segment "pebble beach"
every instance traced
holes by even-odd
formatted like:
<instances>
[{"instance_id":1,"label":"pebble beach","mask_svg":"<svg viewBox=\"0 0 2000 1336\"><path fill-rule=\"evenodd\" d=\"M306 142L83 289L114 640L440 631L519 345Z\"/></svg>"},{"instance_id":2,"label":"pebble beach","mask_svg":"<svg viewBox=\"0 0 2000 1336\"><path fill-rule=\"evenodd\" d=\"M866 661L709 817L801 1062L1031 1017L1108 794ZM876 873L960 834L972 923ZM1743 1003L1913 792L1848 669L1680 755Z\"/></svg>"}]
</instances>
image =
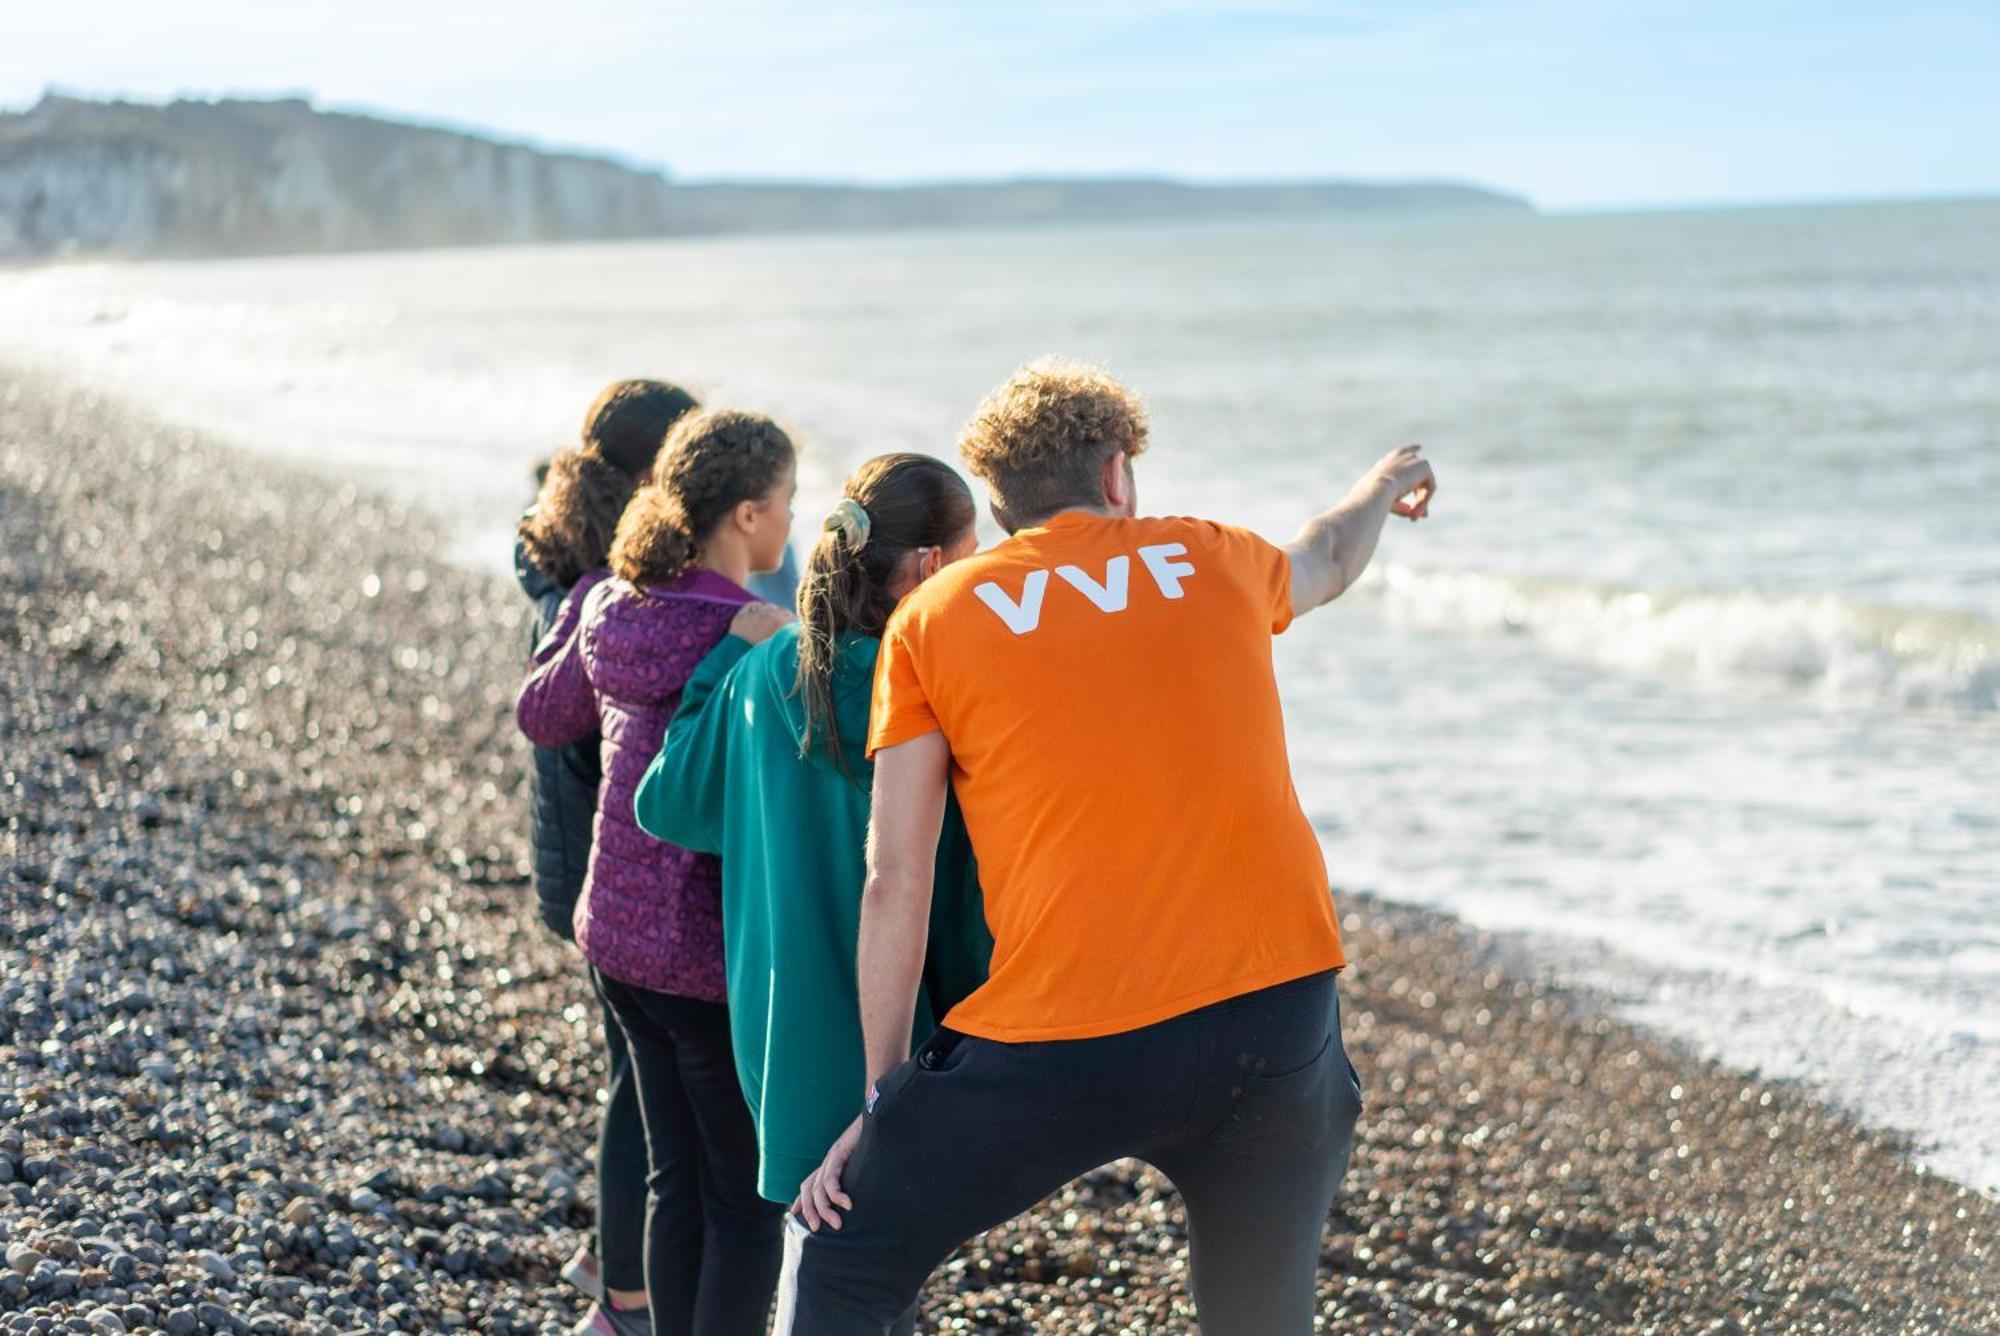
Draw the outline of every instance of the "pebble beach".
<instances>
[{"instance_id":1,"label":"pebble beach","mask_svg":"<svg viewBox=\"0 0 2000 1336\"><path fill-rule=\"evenodd\" d=\"M528 607L509 583L450 563L444 527L377 495L364 477L326 476L251 457L102 396L0 367L0 1332L564 1332L583 1306L555 1275L589 1223L598 1084L597 1020L575 955L536 923L526 876L525 746L512 727ZM2000 1329L2000 1202L1922 1170L1902 1145L1790 1087L1698 1060L1576 996L1504 968L1494 947L1451 919L1343 891L1345 1037L1367 1094L1345 1197L1324 1234L1320 1306L1326 1332L1974 1332ZM1102 1169L965 1249L936 1274L922 1309L927 1332L1193 1332L1182 1215L1170 1185L1140 1164Z\"/></svg>"}]
</instances>

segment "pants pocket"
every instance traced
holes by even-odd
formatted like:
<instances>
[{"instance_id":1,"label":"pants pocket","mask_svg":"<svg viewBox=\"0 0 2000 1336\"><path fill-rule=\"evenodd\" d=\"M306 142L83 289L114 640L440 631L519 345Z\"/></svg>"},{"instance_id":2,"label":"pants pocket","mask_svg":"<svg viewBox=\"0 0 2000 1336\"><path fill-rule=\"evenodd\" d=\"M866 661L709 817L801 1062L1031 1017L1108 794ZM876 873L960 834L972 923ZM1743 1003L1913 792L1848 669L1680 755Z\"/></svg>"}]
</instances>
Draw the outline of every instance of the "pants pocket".
<instances>
[{"instance_id":1,"label":"pants pocket","mask_svg":"<svg viewBox=\"0 0 2000 1336\"><path fill-rule=\"evenodd\" d=\"M910 1082L919 1070L918 1060L914 1056L882 1076L876 1083L872 1094L864 1106L864 1117L871 1120L879 1116L883 1110Z\"/></svg>"},{"instance_id":2,"label":"pants pocket","mask_svg":"<svg viewBox=\"0 0 2000 1336\"><path fill-rule=\"evenodd\" d=\"M1336 1076L1346 1064L1334 1030L1330 1029L1314 1057L1302 1067L1275 1073L1263 1072L1247 1075L1237 1093L1233 1107L1211 1139L1213 1143L1253 1157L1292 1158L1318 1150L1332 1131Z\"/></svg>"},{"instance_id":3,"label":"pants pocket","mask_svg":"<svg viewBox=\"0 0 2000 1336\"><path fill-rule=\"evenodd\" d=\"M897 1099L918 1079L953 1070L963 1061L965 1051L970 1045L970 1037L955 1031L940 1029L914 1051L910 1058L883 1076L876 1084L875 1097L864 1107L864 1116L872 1121L891 1103Z\"/></svg>"}]
</instances>

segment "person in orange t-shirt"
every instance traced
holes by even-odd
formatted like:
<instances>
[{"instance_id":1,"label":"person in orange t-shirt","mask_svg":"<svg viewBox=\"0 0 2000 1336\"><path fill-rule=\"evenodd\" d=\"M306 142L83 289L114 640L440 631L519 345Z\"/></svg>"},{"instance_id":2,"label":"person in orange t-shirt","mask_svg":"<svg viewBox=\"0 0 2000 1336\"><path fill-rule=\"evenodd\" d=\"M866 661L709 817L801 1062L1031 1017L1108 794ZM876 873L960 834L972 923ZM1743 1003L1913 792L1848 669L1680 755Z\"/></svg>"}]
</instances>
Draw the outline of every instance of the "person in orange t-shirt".
<instances>
[{"instance_id":1,"label":"person in orange t-shirt","mask_svg":"<svg viewBox=\"0 0 2000 1336\"><path fill-rule=\"evenodd\" d=\"M1394 450L1286 547L1205 519L1137 517L1133 460L1147 445L1139 403L1105 373L1057 361L1025 366L983 402L959 444L1010 538L941 572L905 599L887 626L877 667L869 746L875 760L873 821L860 933L859 983L870 1080L860 1116L804 1185L789 1234L779 1330L795 1336L880 1335L913 1303L930 1271L963 1241L1011 1217L1081 1173L1124 1156L1147 1159L1176 1183L1188 1206L1196 1304L1207 1335L1309 1333L1320 1231L1344 1173L1361 1091L1340 1039L1334 973L1345 963L1321 848L1293 787L1270 643L1297 615L1338 597L1366 568L1388 515L1423 519L1437 483L1418 446ZM994 947L990 976L910 1058L908 1022L923 963L933 859L948 783L957 794L978 862Z\"/></svg>"}]
</instances>

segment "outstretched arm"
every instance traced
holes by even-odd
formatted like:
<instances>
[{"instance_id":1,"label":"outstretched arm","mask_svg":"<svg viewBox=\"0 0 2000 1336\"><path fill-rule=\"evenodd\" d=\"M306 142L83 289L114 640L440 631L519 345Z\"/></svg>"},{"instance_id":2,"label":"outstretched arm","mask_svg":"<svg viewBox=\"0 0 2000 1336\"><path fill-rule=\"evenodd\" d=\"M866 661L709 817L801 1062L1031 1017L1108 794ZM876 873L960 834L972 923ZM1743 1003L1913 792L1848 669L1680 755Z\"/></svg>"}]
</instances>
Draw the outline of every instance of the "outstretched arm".
<instances>
[{"instance_id":1,"label":"outstretched arm","mask_svg":"<svg viewBox=\"0 0 2000 1336\"><path fill-rule=\"evenodd\" d=\"M1285 549L1291 560L1291 604L1295 616L1333 601L1359 578L1371 559L1388 515L1394 514L1414 521L1425 517L1437 486L1430 463L1422 457L1420 445L1407 445L1387 455L1357 483L1337 506L1308 523Z\"/></svg>"},{"instance_id":2,"label":"outstretched arm","mask_svg":"<svg viewBox=\"0 0 2000 1336\"><path fill-rule=\"evenodd\" d=\"M749 642L732 634L724 638L705 658L688 681L661 748L648 767L634 795L634 815L640 828L653 838L699 852L721 854L729 727L734 695L728 687L732 669L751 648Z\"/></svg>"},{"instance_id":3,"label":"outstretched arm","mask_svg":"<svg viewBox=\"0 0 2000 1336\"><path fill-rule=\"evenodd\" d=\"M876 752L866 881L864 886L859 933L858 980L868 1087L907 1059L917 992L923 974L937 848L949 782L950 749L942 733L932 732ZM841 1175L860 1135L858 1118L830 1149L823 1165L803 1183L797 1208L810 1228L840 1227L840 1213L853 1207L841 1184Z\"/></svg>"},{"instance_id":4,"label":"outstretched arm","mask_svg":"<svg viewBox=\"0 0 2000 1336\"><path fill-rule=\"evenodd\" d=\"M681 701L658 754L653 758L634 795L634 814L640 827L656 839L700 852L721 853L723 802L731 721L740 708L732 670L743 657L793 619L791 614L762 602L747 604L735 614L730 632L697 666L682 690Z\"/></svg>"}]
</instances>

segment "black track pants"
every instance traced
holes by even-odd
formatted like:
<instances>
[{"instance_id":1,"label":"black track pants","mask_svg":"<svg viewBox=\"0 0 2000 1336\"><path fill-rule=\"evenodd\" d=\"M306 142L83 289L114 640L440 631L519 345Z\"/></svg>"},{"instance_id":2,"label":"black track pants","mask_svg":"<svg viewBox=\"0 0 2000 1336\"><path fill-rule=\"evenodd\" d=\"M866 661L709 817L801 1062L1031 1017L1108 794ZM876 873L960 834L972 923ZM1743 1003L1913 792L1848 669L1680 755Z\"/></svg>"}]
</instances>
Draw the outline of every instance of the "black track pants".
<instances>
[{"instance_id":1,"label":"black track pants","mask_svg":"<svg viewBox=\"0 0 2000 1336\"><path fill-rule=\"evenodd\" d=\"M916 1299L929 1273L964 1241L1024 1211L1069 1180L1125 1156L1147 1160L1170 1177L1184 1198L1189 1219L1194 1292L1204 1336L1303 1336L1311 1331L1320 1235L1347 1163L1361 1092L1342 1045L1333 974L1323 973L1238 997L1139 1030L1086 1040L1007 1044L941 1031L884 1080L842 1184L855 1204L838 1232L826 1226L801 1241L796 1289L785 1287L778 1330L794 1336L883 1336Z\"/></svg>"}]
</instances>

